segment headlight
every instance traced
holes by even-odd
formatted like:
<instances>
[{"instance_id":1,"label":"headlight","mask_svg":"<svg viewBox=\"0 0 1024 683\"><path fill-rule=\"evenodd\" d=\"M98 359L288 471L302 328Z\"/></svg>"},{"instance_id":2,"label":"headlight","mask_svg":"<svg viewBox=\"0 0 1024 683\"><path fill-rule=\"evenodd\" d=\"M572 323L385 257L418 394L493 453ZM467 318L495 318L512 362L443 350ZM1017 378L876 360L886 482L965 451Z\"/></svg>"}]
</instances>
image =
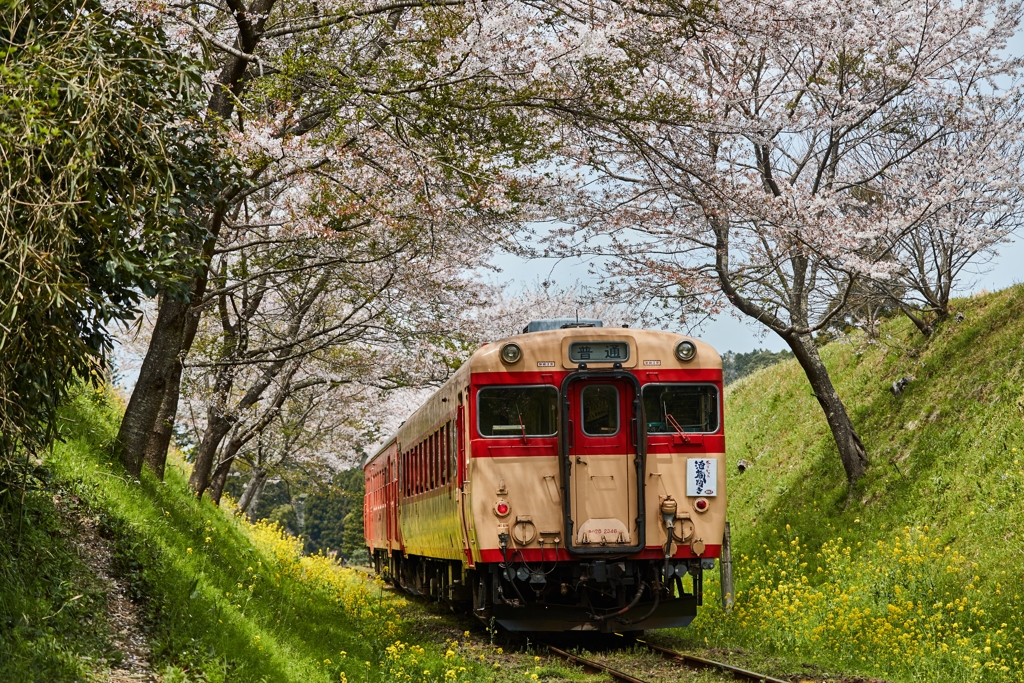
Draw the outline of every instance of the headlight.
<instances>
[{"instance_id":1,"label":"headlight","mask_svg":"<svg viewBox=\"0 0 1024 683\"><path fill-rule=\"evenodd\" d=\"M522 356L521 348L516 343L508 343L502 346L500 353L502 361L508 364L513 364L518 362Z\"/></svg>"},{"instance_id":2,"label":"headlight","mask_svg":"<svg viewBox=\"0 0 1024 683\"><path fill-rule=\"evenodd\" d=\"M691 341L683 340L678 343L675 348L675 355L680 361L687 362L692 360L696 354L696 347Z\"/></svg>"}]
</instances>

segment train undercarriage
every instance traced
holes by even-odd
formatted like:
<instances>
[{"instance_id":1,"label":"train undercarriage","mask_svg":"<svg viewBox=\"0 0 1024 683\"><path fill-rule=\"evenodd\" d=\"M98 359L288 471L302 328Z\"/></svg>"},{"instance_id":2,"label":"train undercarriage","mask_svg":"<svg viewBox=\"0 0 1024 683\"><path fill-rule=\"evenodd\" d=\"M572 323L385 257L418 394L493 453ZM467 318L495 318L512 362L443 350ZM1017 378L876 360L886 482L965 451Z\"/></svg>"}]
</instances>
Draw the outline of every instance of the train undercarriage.
<instances>
[{"instance_id":1,"label":"train undercarriage","mask_svg":"<svg viewBox=\"0 0 1024 683\"><path fill-rule=\"evenodd\" d=\"M494 621L510 631L583 631L622 632L687 626L692 621L702 603L703 571L714 567L713 559L635 560L620 558L602 558L529 565L523 562L491 563L465 570L461 562L378 551L374 555L375 568L386 580L413 595L446 603L454 610L470 612L487 625Z\"/></svg>"}]
</instances>

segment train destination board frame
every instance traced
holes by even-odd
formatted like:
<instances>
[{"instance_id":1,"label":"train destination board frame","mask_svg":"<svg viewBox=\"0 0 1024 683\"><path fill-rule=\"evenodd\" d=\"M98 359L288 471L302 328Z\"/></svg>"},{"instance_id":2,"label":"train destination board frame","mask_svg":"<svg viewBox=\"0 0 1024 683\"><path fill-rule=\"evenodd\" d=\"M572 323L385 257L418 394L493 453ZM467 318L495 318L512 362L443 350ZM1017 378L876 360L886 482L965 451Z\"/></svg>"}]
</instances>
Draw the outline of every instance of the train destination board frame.
<instances>
[{"instance_id":1,"label":"train destination board frame","mask_svg":"<svg viewBox=\"0 0 1024 683\"><path fill-rule=\"evenodd\" d=\"M569 360L575 363L598 362L614 363L627 361L630 356L630 345L624 341L579 341L569 344Z\"/></svg>"}]
</instances>

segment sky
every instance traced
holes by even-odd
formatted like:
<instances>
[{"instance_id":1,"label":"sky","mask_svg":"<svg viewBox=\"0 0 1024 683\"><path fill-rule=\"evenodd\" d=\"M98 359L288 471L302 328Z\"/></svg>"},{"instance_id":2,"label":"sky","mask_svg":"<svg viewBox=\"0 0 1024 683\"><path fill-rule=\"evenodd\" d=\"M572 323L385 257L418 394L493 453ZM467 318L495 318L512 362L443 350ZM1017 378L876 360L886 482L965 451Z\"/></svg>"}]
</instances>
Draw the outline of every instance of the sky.
<instances>
[{"instance_id":1,"label":"sky","mask_svg":"<svg viewBox=\"0 0 1024 683\"><path fill-rule=\"evenodd\" d=\"M599 280L590 273L590 263L580 260L533 259L529 260L507 254L500 254L491 262L501 271L494 276L495 281L507 284L514 291L530 287L541 281L549 281L562 288L578 283L588 286L596 286ZM749 319L743 319L726 312L692 333L722 352L731 351L742 353L761 348L776 351L788 348L778 336ZM997 291L1024 281L1024 233L1012 242L1002 245L996 257L989 264L977 266L977 272L963 275L961 295L985 291Z\"/></svg>"}]
</instances>

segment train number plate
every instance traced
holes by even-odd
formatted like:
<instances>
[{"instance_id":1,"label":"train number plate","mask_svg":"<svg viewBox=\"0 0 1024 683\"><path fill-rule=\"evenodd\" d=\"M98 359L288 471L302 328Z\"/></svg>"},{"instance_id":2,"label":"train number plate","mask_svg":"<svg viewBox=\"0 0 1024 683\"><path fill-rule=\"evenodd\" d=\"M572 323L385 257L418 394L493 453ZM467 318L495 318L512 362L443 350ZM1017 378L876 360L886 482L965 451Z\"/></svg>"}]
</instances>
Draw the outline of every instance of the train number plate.
<instances>
[{"instance_id":1,"label":"train number plate","mask_svg":"<svg viewBox=\"0 0 1024 683\"><path fill-rule=\"evenodd\" d=\"M706 458L688 458L687 463L687 497L712 497L717 495L717 460Z\"/></svg>"}]
</instances>

